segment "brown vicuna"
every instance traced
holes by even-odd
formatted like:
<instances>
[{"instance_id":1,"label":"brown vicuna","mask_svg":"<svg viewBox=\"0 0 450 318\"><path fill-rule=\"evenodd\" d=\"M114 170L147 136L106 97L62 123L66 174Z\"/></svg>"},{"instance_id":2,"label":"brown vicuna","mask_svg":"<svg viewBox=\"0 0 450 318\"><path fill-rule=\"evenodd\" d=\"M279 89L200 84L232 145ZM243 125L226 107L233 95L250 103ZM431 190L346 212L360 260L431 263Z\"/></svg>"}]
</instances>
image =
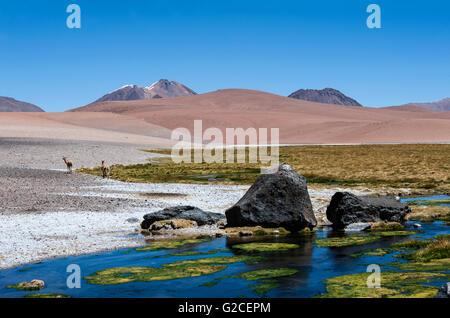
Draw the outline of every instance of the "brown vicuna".
<instances>
[{"instance_id":1,"label":"brown vicuna","mask_svg":"<svg viewBox=\"0 0 450 318\"><path fill-rule=\"evenodd\" d=\"M107 165L105 165L105 161L102 161L101 170L102 170L102 174L103 178L108 177L109 177L110 171L110 167Z\"/></svg>"},{"instance_id":2,"label":"brown vicuna","mask_svg":"<svg viewBox=\"0 0 450 318\"><path fill-rule=\"evenodd\" d=\"M67 158L65 157L63 157L63 161L64 161L67 167L68 173L71 173L72 172L73 162L71 160L67 160Z\"/></svg>"}]
</instances>

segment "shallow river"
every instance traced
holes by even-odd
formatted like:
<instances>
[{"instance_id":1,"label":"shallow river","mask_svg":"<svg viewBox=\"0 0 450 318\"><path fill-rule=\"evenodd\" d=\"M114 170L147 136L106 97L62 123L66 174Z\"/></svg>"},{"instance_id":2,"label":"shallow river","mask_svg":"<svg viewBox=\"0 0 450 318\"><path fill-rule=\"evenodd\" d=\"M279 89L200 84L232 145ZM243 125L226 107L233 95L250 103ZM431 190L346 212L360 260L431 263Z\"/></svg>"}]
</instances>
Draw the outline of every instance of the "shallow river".
<instances>
[{"instance_id":1,"label":"shallow river","mask_svg":"<svg viewBox=\"0 0 450 318\"><path fill-rule=\"evenodd\" d=\"M6 288L7 285L38 279L44 280L47 286L39 293L58 293L76 297L254 297L312 297L325 292L324 279L342 275L366 272L368 264L381 264L399 260L390 254L383 256L371 256L351 257L351 255L365 250L389 246L393 243L416 238L431 238L437 235L450 233L450 227L443 225L443 221L423 224L417 234L406 236L397 236L383 237L372 243L358 246L338 247L317 247L313 239L349 235L327 229L319 229L312 235L282 237L244 238L230 238L224 237L201 243L188 245L175 249L168 249L157 251L139 251L133 248L105 252L94 254L53 259L38 263L25 265L6 270L0 271L0 297L21 297L36 292L22 291ZM156 267L182 260L221 256L244 255L244 252L231 248L235 244L261 241L266 242L296 243L300 247L286 251L266 252L252 255L264 256L264 259L254 264L237 263L227 264L225 269L204 276L149 282L133 282L111 285L101 285L89 284L87 279L81 278L81 288L67 288L66 280L69 275L66 271L68 265L75 264L80 266L82 277L91 275L97 271L115 267ZM274 268L288 268L298 270L294 275L276 278L277 286L262 294L256 292L255 288L260 282L246 280L232 275L256 270ZM216 253L208 255L174 256L170 254L188 251L206 252L221 249ZM438 200L449 199L448 195L413 199L417 200ZM407 222L407 230L414 230L413 225L419 222ZM437 281L429 285L441 286L443 282ZM393 269L382 265L382 270Z\"/></svg>"}]
</instances>

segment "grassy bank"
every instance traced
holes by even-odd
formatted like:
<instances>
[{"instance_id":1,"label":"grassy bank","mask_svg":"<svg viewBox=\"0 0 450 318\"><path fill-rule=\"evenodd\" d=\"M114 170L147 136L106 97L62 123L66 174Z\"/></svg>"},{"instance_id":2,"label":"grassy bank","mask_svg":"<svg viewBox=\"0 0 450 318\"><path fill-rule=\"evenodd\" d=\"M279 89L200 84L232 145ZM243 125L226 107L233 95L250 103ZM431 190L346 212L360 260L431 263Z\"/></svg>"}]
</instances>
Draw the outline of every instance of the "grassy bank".
<instances>
[{"instance_id":1,"label":"grassy bank","mask_svg":"<svg viewBox=\"0 0 450 318\"><path fill-rule=\"evenodd\" d=\"M330 185L380 187L407 188L445 192L450 191L449 171L450 167L450 145L411 145L361 145L339 146L290 146L280 147L280 162L286 162L308 179L309 184ZM111 178L123 181L136 182L210 183L231 184L252 184L260 173L260 164L246 163L174 163L168 158L161 158L150 163L126 166L114 165L111 170ZM101 175L100 167L92 169L79 169L83 173ZM156 150L152 152L170 154L170 150Z\"/></svg>"}]
</instances>

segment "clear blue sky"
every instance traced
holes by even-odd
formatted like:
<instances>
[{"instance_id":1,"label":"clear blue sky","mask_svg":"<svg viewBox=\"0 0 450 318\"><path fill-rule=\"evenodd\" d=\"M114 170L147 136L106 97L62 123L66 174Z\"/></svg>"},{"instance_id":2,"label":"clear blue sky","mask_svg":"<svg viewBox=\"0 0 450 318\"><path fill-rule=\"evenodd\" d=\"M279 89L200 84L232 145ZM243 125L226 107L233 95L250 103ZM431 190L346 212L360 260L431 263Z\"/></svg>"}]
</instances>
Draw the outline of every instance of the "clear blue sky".
<instances>
[{"instance_id":1,"label":"clear blue sky","mask_svg":"<svg viewBox=\"0 0 450 318\"><path fill-rule=\"evenodd\" d=\"M127 1L101 0L58 0L12 1L0 0L0 96L9 96L42 106L46 111L60 111L87 104L116 88L126 84L148 85L162 78L178 81L201 93L223 88L242 88L255 89L286 95L300 88L336 88L367 106L381 106L396 105L414 101L434 101L450 96L450 1L360 0L271 1L255 0L131 0ZM72 3L80 5L82 12L82 28L78 30L66 28L66 6ZM366 8L371 2L381 6L382 29L368 29L366 25Z\"/></svg>"}]
</instances>

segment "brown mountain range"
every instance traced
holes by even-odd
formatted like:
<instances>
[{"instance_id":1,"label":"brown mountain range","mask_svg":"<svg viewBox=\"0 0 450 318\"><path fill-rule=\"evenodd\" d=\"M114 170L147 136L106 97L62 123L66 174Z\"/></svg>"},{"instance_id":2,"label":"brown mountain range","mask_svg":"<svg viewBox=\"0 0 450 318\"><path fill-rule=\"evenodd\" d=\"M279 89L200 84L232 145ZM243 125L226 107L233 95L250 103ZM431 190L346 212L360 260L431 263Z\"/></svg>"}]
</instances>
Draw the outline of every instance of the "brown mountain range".
<instances>
[{"instance_id":1,"label":"brown mountain range","mask_svg":"<svg viewBox=\"0 0 450 318\"><path fill-rule=\"evenodd\" d=\"M238 89L226 89L204 94L176 98L103 102L95 103L72 110L72 112L103 112L114 113L142 120L150 124L172 129L182 127L193 130L193 121L197 119L203 120L203 129L210 127L220 128L224 133L226 128L280 128L280 143L316 143L320 144L351 143L385 143L450 142L450 113L437 112L414 106L403 106L379 108L355 107L318 103L284 97L259 91Z\"/></svg>"}]
</instances>

